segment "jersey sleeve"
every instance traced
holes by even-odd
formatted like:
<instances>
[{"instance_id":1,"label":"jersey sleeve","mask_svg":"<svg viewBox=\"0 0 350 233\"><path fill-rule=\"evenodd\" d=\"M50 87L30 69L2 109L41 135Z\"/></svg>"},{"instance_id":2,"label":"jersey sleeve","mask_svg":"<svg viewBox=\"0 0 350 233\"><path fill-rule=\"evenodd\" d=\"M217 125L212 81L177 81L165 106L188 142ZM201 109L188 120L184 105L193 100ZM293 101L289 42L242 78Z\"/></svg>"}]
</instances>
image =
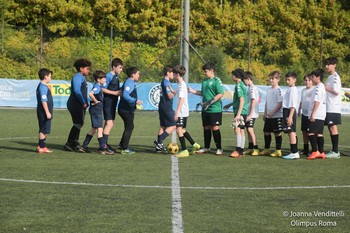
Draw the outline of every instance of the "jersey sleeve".
<instances>
[{"instance_id":1,"label":"jersey sleeve","mask_svg":"<svg viewBox=\"0 0 350 233\"><path fill-rule=\"evenodd\" d=\"M216 87L217 93L215 94L224 94L224 91L221 79L217 78Z\"/></svg>"},{"instance_id":2,"label":"jersey sleeve","mask_svg":"<svg viewBox=\"0 0 350 233\"><path fill-rule=\"evenodd\" d=\"M84 77L81 75L75 75L73 78L74 89L73 90L78 100L82 105L86 104L82 93L81 90L82 83L84 82Z\"/></svg>"},{"instance_id":3,"label":"jersey sleeve","mask_svg":"<svg viewBox=\"0 0 350 233\"><path fill-rule=\"evenodd\" d=\"M43 102L48 102L48 95L47 97L48 91L48 86L43 84L41 86L40 84L39 90L40 96L40 100L43 104Z\"/></svg>"},{"instance_id":4,"label":"jersey sleeve","mask_svg":"<svg viewBox=\"0 0 350 233\"><path fill-rule=\"evenodd\" d=\"M131 82L128 80L127 80L124 85L123 95L123 99L127 101L128 103L132 104L136 102L136 99L132 97L131 98L131 93L132 93L135 87L133 82Z\"/></svg>"}]
</instances>

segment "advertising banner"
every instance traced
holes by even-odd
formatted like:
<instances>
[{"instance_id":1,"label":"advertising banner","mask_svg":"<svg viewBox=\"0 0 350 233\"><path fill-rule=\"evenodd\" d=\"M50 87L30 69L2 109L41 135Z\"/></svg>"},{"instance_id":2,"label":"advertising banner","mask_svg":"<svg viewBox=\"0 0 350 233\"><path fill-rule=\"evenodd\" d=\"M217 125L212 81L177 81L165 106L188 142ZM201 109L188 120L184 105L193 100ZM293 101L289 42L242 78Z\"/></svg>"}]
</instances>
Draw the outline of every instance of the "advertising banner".
<instances>
[{"instance_id":1,"label":"advertising banner","mask_svg":"<svg viewBox=\"0 0 350 233\"><path fill-rule=\"evenodd\" d=\"M36 89L39 83L39 80L24 80L4 79L0 79L0 107L36 108L37 103L36 96ZM143 101L143 110L157 110L160 96L160 83L137 83L138 98ZM52 80L48 85L52 93L54 104L54 108L61 109L66 108L66 103L70 94L70 81ZM234 85L230 85L224 84L224 96L222 100L223 106L231 102L233 98ZM344 96L344 92L350 92L350 88L343 88L342 93L342 114L350 114L350 99ZM263 86L257 85L260 94L259 105L259 111L263 113L265 102L266 92L269 86ZM195 111L197 103L201 103L201 97L193 94L188 94L189 107L191 111ZM188 86L199 91L201 88L201 84L195 83L189 83ZM299 93L299 100L300 102L301 91L304 87L299 85L298 89ZM92 88L93 83L88 83L88 91ZM173 89L177 90L177 83L173 83ZM284 93L288 87L283 86L281 88ZM174 105L176 106L176 99L175 97ZM227 111L232 111L232 108Z\"/></svg>"}]
</instances>

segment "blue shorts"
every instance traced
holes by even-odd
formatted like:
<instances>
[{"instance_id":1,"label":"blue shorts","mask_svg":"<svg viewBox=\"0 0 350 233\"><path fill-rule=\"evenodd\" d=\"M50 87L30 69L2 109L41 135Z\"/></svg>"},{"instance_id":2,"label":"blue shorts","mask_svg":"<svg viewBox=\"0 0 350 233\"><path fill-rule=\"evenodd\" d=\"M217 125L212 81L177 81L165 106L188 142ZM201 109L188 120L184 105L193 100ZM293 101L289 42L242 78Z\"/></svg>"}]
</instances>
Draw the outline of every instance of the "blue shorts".
<instances>
[{"instance_id":1,"label":"blue shorts","mask_svg":"<svg viewBox=\"0 0 350 233\"><path fill-rule=\"evenodd\" d=\"M174 117L175 115L174 111L169 111L165 112L163 111L159 111L159 116L160 126L163 127L168 127L175 126L176 124Z\"/></svg>"},{"instance_id":2,"label":"blue shorts","mask_svg":"<svg viewBox=\"0 0 350 233\"><path fill-rule=\"evenodd\" d=\"M51 126L51 119L47 119L46 114L46 113L39 111L37 111L37 116L39 127L39 133L48 134L50 134Z\"/></svg>"},{"instance_id":3,"label":"blue shorts","mask_svg":"<svg viewBox=\"0 0 350 233\"><path fill-rule=\"evenodd\" d=\"M89 111L91 119L91 123L93 128L103 128L103 107L102 103L99 103L99 104L91 106L90 105Z\"/></svg>"},{"instance_id":4,"label":"blue shorts","mask_svg":"<svg viewBox=\"0 0 350 233\"><path fill-rule=\"evenodd\" d=\"M104 120L115 120L116 114L116 109L118 98L115 96L108 97L106 95L105 98L103 100L103 108Z\"/></svg>"}]
</instances>

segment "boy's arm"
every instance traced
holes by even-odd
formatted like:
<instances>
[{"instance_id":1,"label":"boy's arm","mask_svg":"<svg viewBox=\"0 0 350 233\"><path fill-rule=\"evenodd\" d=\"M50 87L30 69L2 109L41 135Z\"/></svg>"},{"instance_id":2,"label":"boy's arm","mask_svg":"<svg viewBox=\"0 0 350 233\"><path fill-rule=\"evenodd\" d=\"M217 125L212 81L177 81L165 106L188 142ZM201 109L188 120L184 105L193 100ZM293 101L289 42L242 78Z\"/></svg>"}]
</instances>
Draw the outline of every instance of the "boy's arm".
<instances>
[{"instance_id":1,"label":"boy's arm","mask_svg":"<svg viewBox=\"0 0 350 233\"><path fill-rule=\"evenodd\" d=\"M310 122L315 122L315 120L314 116L320 104L321 103L317 101L316 100L312 110L310 117Z\"/></svg>"},{"instance_id":2,"label":"boy's arm","mask_svg":"<svg viewBox=\"0 0 350 233\"><path fill-rule=\"evenodd\" d=\"M94 93L93 91L90 91L89 96L91 100L93 103L92 105L95 105L99 103L99 101L95 98Z\"/></svg>"},{"instance_id":3,"label":"boy's arm","mask_svg":"<svg viewBox=\"0 0 350 233\"><path fill-rule=\"evenodd\" d=\"M239 100L240 101L237 113L234 119L235 120L240 120L241 117L241 113L243 108L244 102L244 97L240 97Z\"/></svg>"},{"instance_id":4,"label":"boy's arm","mask_svg":"<svg viewBox=\"0 0 350 233\"><path fill-rule=\"evenodd\" d=\"M177 108L175 112L175 121L177 121L178 117L178 115L184 103L185 99L180 97L179 100L179 102Z\"/></svg>"},{"instance_id":5,"label":"boy's arm","mask_svg":"<svg viewBox=\"0 0 350 233\"><path fill-rule=\"evenodd\" d=\"M293 115L295 111L295 109L293 106L291 109L290 107L290 112L288 118L287 125L290 126L293 124Z\"/></svg>"},{"instance_id":6,"label":"boy's arm","mask_svg":"<svg viewBox=\"0 0 350 233\"><path fill-rule=\"evenodd\" d=\"M121 96L122 96L123 93L122 90L112 91L104 87L105 88L102 88L103 93L112 95Z\"/></svg>"},{"instance_id":7,"label":"boy's arm","mask_svg":"<svg viewBox=\"0 0 350 233\"><path fill-rule=\"evenodd\" d=\"M48 107L48 103L45 101L46 102L42 102L43 107L45 111L47 119L51 119L52 118L52 114L50 112Z\"/></svg>"},{"instance_id":8,"label":"boy's arm","mask_svg":"<svg viewBox=\"0 0 350 233\"><path fill-rule=\"evenodd\" d=\"M201 96L202 96L202 91L196 90L190 87L188 87L188 92L189 92L196 95Z\"/></svg>"},{"instance_id":9,"label":"boy's arm","mask_svg":"<svg viewBox=\"0 0 350 233\"><path fill-rule=\"evenodd\" d=\"M255 111L256 100L255 99L251 99L251 108L248 116L247 117L247 121L249 121L252 117Z\"/></svg>"}]
</instances>

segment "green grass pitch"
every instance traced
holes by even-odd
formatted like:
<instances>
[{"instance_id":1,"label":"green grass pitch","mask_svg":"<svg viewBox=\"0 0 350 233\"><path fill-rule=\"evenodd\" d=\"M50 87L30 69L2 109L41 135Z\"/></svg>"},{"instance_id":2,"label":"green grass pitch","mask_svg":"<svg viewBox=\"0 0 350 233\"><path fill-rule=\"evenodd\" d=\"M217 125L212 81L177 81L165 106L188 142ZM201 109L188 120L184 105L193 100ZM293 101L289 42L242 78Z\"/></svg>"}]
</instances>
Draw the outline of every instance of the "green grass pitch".
<instances>
[{"instance_id":1,"label":"green grass pitch","mask_svg":"<svg viewBox=\"0 0 350 233\"><path fill-rule=\"evenodd\" d=\"M158 128L158 116L156 112L136 111L135 128L130 145L137 153L133 155L100 155L96 153L84 154L63 151L62 148L71 127L70 114L65 110L55 110L51 133L47 139L48 147L53 150L53 154L36 154L38 126L34 109L1 109L0 132L0 232L172 232L173 226L172 221L173 205L172 190L172 160L170 155L155 153L153 144ZM247 156L239 159L232 159L228 157L235 146L235 136L229 125L233 113L224 113L221 131L223 148L226 156L218 157L213 154L195 155L178 160L183 232L350 232L350 142L350 116L342 116L343 123L340 128L340 150L345 155L338 159L308 161L304 158L292 161L287 161L280 158ZM199 144L203 145L203 136L200 113L192 112L188 121L188 130ZM118 145L122 131L122 121L118 116L109 141L114 146ZM255 128L260 149L264 146L262 130L263 122L261 116L256 122ZM90 127L89 113L80 137L82 141ZM285 155L289 150L288 136L283 134L283 151ZM325 150L329 151L331 144L328 131L325 127ZM95 136L89 148L95 151L98 144ZM302 149L302 136L298 131L299 149ZM166 142L170 143L171 135Z\"/></svg>"}]
</instances>

